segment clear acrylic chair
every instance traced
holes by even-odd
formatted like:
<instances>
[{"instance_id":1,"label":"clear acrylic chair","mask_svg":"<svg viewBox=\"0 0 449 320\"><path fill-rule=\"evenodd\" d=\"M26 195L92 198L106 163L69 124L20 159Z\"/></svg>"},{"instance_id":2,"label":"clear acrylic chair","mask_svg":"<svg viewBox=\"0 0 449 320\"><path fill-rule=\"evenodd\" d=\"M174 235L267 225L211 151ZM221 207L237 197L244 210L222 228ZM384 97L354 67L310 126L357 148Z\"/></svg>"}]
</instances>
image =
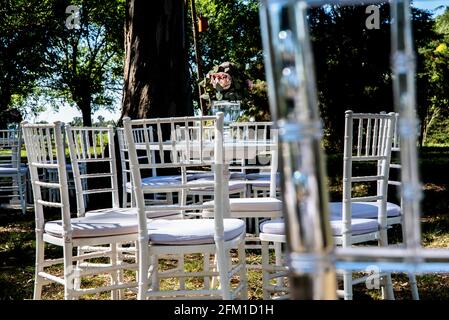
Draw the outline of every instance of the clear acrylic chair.
<instances>
[{"instance_id":1,"label":"clear acrylic chair","mask_svg":"<svg viewBox=\"0 0 449 320\"><path fill-rule=\"evenodd\" d=\"M390 172L388 182L389 188L396 192L397 195L402 194L401 190L402 184L400 177L402 166L399 159L400 153L400 136L398 131L399 125L399 114L395 112L395 124L393 138L392 151L392 155L390 165ZM402 233L402 238L405 239L405 229L403 221L403 212L402 207L403 200L401 195L399 201L399 205L395 205L395 210L399 210L399 215L387 215L387 224L389 227L395 225L400 225ZM414 273L408 273L409 282L411 290L412 298L415 300L419 300L419 294L416 277ZM388 202L387 206L391 206L391 202Z\"/></svg>"},{"instance_id":2,"label":"clear acrylic chair","mask_svg":"<svg viewBox=\"0 0 449 320\"><path fill-rule=\"evenodd\" d=\"M223 144L222 140L223 124L223 114L215 116L133 120L124 118L125 137L128 145L135 197L138 209L139 231L139 290L138 299L187 297L216 299L220 298L224 299L247 298L246 276L244 246L245 226L244 222L238 219L231 219L224 216L227 194L223 187ZM168 186L161 187L156 184L142 185L142 172L155 167L162 169L181 168L183 184L172 187L177 190L182 187L181 198L172 205L145 204L145 194L149 191L157 191ZM209 167L209 174L214 174L215 180L207 181L196 187L214 187L215 206L207 206L203 204L187 204L185 196L191 185L187 184L186 171L199 167ZM203 271L189 272L182 265L162 272L159 267L160 258L171 256L183 256L197 253L204 257ZM178 142L171 139L177 125L187 127L199 124L201 126L212 125L216 128L213 142L187 138ZM197 212L206 208L214 209L214 219L177 219L173 220L159 219L147 221L147 211L183 210L185 216L192 212ZM185 279L190 277L202 279L202 288L189 290L183 281L179 280L179 288L161 290L160 281L167 278ZM134 142L133 128L144 128L144 141ZM230 249L237 249L238 263L232 263L230 253ZM153 127L156 133L155 141L151 141L147 132L148 127ZM210 265L210 254L217 254L217 265ZM158 164L152 160L154 150L157 154ZM220 285L216 287L213 280L218 276ZM237 281L236 275L240 278L235 286L231 280ZM179 259L181 264L184 259Z\"/></svg>"},{"instance_id":3,"label":"clear acrylic chair","mask_svg":"<svg viewBox=\"0 0 449 320\"><path fill-rule=\"evenodd\" d=\"M64 299L76 299L83 295L111 291L111 298L115 299L120 298L120 290L127 288L135 288L138 284L131 282L122 282L119 276L124 269L135 270L137 264L120 261L117 250L118 244L136 241L137 233L136 215L110 214L101 214L71 218L64 146L60 121L53 124L29 124L25 122L21 124L26 147L32 185L35 210L36 231L36 261L34 295L34 299L41 299L43 286L51 282L64 285ZM100 274L109 274L111 278L111 283L100 287L92 287L86 288L81 286L83 277L92 277ZM54 245L63 248L63 257L58 259L45 259L45 249L47 245ZM45 201L42 196L44 189L53 189L59 193L58 201ZM48 182L40 172L47 169L57 170L58 178L56 182ZM60 210L61 219L49 221L45 218L52 210ZM62 276L52 272L51 266L62 264L63 268ZM95 247L96 251L85 253L73 249ZM107 263L99 263L91 260L106 257Z\"/></svg>"},{"instance_id":4,"label":"clear acrylic chair","mask_svg":"<svg viewBox=\"0 0 449 320\"><path fill-rule=\"evenodd\" d=\"M10 203L15 202L19 202L22 214L26 213L27 202L26 191L28 168L26 165L22 165L21 161L22 137L20 128L16 129L0 130L0 197L6 198L10 198Z\"/></svg>"}]
</instances>

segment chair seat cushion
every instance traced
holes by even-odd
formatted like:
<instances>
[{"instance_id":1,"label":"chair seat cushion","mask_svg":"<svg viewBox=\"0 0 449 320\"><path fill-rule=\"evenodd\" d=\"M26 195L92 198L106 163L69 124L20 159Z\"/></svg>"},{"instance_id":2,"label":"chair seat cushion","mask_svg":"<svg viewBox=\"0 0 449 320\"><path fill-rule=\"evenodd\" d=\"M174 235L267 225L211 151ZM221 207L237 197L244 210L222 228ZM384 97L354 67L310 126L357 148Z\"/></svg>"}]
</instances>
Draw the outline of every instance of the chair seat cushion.
<instances>
[{"instance_id":1,"label":"chair seat cushion","mask_svg":"<svg viewBox=\"0 0 449 320\"><path fill-rule=\"evenodd\" d=\"M275 219L271 220L267 220L261 223L260 226L260 232L269 234L273 234L284 235L285 233L285 227L284 220L282 219Z\"/></svg>"},{"instance_id":2,"label":"chair seat cushion","mask_svg":"<svg viewBox=\"0 0 449 320\"><path fill-rule=\"evenodd\" d=\"M173 220L157 219L149 222L148 227L149 238L152 243L157 244L165 244L169 245L174 244L190 245L201 244L210 244L214 243L214 237L215 227L213 219L191 219ZM245 222L239 219L224 219L224 241L232 240L245 232Z\"/></svg>"},{"instance_id":3,"label":"chair seat cushion","mask_svg":"<svg viewBox=\"0 0 449 320\"><path fill-rule=\"evenodd\" d=\"M175 175L173 176L159 176L147 177L142 179L142 186L143 188L148 187L155 187L170 186L174 186L174 187L182 185L181 181L182 179L180 175ZM132 185L131 182L127 182L129 183L126 183L127 192L131 192Z\"/></svg>"},{"instance_id":4,"label":"chair seat cushion","mask_svg":"<svg viewBox=\"0 0 449 320\"><path fill-rule=\"evenodd\" d=\"M229 199L230 203L230 212L267 212L282 211L282 204L281 200L274 198L266 197L264 198L233 198ZM213 201L205 202L205 205L213 205Z\"/></svg>"},{"instance_id":5,"label":"chair seat cushion","mask_svg":"<svg viewBox=\"0 0 449 320\"><path fill-rule=\"evenodd\" d=\"M352 235L359 235L378 231L378 221L371 219L352 219L351 224L352 229L351 230ZM285 233L285 224L283 219L275 219L262 222L260 226L260 231L264 233L284 235ZM343 224L341 220L331 220L331 225L334 236L342 236L342 228Z\"/></svg>"},{"instance_id":6,"label":"chair seat cushion","mask_svg":"<svg viewBox=\"0 0 449 320\"><path fill-rule=\"evenodd\" d=\"M214 180L214 174L211 172L206 172L204 173L197 173L191 174L192 178L193 179L188 180L188 181L200 179ZM230 172L229 179L240 180L244 180L246 175L244 173L240 172Z\"/></svg>"},{"instance_id":7,"label":"chair seat cushion","mask_svg":"<svg viewBox=\"0 0 449 320\"><path fill-rule=\"evenodd\" d=\"M258 179L254 180L249 180L250 184L252 188L269 188L270 186L270 180L268 179ZM276 184L276 189L279 190L280 190L279 181L277 181Z\"/></svg>"},{"instance_id":8,"label":"chair seat cushion","mask_svg":"<svg viewBox=\"0 0 449 320\"><path fill-rule=\"evenodd\" d=\"M252 173L246 174L246 179L251 180L265 180L269 181L270 179L271 173L269 172L259 172L255 173ZM280 174L278 173L276 173L276 178L278 183L280 180Z\"/></svg>"},{"instance_id":9,"label":"chair seat cushion","mask_svg":"<svg viewBox=\"0 0 449 320\"><path fill-rule=\"evenodd\" d=\"M351 235L359 235L379 231L379 226L378 221L373 219L360 219L356 218L351 220ZM343 223L341 219L335 220L331 220L331 225L334 236L341 236L343 228Z\"/></svg>"},{"instance_id":10,"label":"chair seat cushion","mask_svg":"<svg viewBox=\"0 0 449 320\"><path fill-rule=\"evenodd\" d=\"M373 219L377 219L378 215L378 210L379 206L377 202L355 202L351 204L352 218ZM330 215L332 220L341 219L342 213L342 202L330 202ZM401 207L393 203L387 202L387 217L398 217L401 213Z\"/></svg>"},{"instance_id":11,"label":"chair seat cushion","mask_svg":"<svg viewBox=\"0 0 449 320\"><path fill-rule=\"evenodd\" d=\"M28 166L24 165L21 165L20 169L16 168L11 165L1 165L0 168L0 175L3 175L16 174L20 171L21 174L26 174L28 171Z\"/></svg>"},{"instance_id":12,"label":"chair seat cushion","mask_svg":"<svg viewBox=\"0 0 449 320\"><path fill-rule=\"evenodd\" d=\"M85 214L86 217L99 215L104 214L109 214L116 215L114 214L131 215L137 215L138 213L138 209L136 208L105 208L107 209L103 209L87 211ZM146 212L147 216L147 218L155 218L171 216L180 214L180 212L172 210L170 211L150 211Z\"/></svg>"},{"instance_id":13,"label":"chair seat cushion","mask_svg":"<svg viewBox=\"0 0 449 320\"><path fill-rule=\"evenodd\" d=\"M202 187L198 189L208 191L212 191L214 190L213 183L213 177L212 179L206 178L200 178L202 179L198 179L191 181L190 181L186 184L192 185L193 188L195 184L211 184L211 186L209 187ZM229 191L243 190L247 187L245 181L241 180L229 180L228 183L229 187Z\"/></svg>"},{"instance_id":14,"label":"chair seat cushion","mask_svg":"<svg viewBox=\"0 0 449 320\"><path fill-rule=\"evenodd\" d=\"M136 233L138 229L137 224L137 217L131 214L127 215L119 213L112 214L103 214L71 219L72 231L72 238L100 237L124 235ZM55 221L50 221L46 223L44 228L45 232L57 237L62 237L63 233L62 220L57 220Z\"/></svg>"}]
</instances>

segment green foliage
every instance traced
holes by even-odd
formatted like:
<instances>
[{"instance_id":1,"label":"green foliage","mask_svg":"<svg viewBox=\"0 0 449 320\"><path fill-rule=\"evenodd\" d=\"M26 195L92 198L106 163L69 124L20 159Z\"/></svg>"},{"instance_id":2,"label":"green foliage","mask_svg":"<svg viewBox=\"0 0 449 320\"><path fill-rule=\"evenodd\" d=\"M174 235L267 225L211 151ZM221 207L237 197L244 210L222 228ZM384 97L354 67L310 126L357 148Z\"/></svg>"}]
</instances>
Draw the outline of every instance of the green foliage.
<instances>
[{"instance_id":1,"label":"green foliage","mask_svg":"<svg viewBox=\"0 0 449 320\"><path fill-rule=\"evenodd\" d=\"M379 5L380 21L380 28L371 30L365 29L365 21L367 17L364 6L328 6L324 8L317 8L309 10L309 17L314 53L319 105L325 129L325 147L330 150L341 151L343 145L344 111L349 110L356 112L369 112L394 111L390 59L391 54L390 43L390 20L389 3ZM436 37L433 28L433 21L430 12L417 9L413 9L413 31L416 48L421 48ZM423 110L427 104L428 92L425 82L418 77L418 109ZM417 58L418 63L417 70L418 75L427 73L423 64L424 58L420 52ZM422 122L424 113L419 112Z\"/></svg>"},{"instance_id":2,"label":"green foliage","mask_svg":"<svg viewBox=\"0 0 449 320\"><path fill-rule=\"evenodd\" d=\"M197 14L207 18L209 27L207 31L200 34L201 55L205 69L208 70L224 61L232 61L237 62L245 67L251 79L264 79L263 56L261 49L260 26L258 8L259 0L196 0Z\"/></svg>"},{"instance_id":3,"label":"green foliage","mask_svg":"<svg viewBox=\"0 0 449 320\"><path fill-rule=\"evenodd\" d=\"M82 112L84 121L90 121L90 115L102 107L113 110L113 103L117 98L117 93L121 92L123 71L123 31L125 12L125 0L99 0L93 1L80 0L71 1L70 5L77 5L81 8L79 29L64 29L59 36L57 45L52 48L52 74L44 80L46 90L44 94L54 102L62 101L74 105Z\"/></svg>"},{"instance_id":4,"label":"green foliage","mask_svg":"<svg viewBox=\"0 0 449 320\"><path fill-rule=\"evenodd\" d=\"M449 21L449 7L445 13L437 17L434 26L435 36L419 49L419 53L422 58L420 65L422 65L422 71L418 73L418 92L425 91L418 98L419 107L418 112L422 122L422 142L427 145L432 144L449 143L447 127L441 126L441 122L449 115Z\"/></svg>"},{"instance_id":5,"label":"green foliage","mask_svg":"<svg viewBox=\"0 0 449 320\"><path fill-rule=\"evenodd\" d=\"M49 49L54 43L58 28L58 16L64 17L62 0L0 0L0 111L4 111L8 108L16 106L26 98L33 90L39 78L48 73Z\"/></svg>"},{"instance_id":6,"label":"green foliage","mask_svg":"<svg viewBox=\"0 0 449 320\"><path fill-rule=\"evenodd\" d=\"M63 104L75 105L82 113L84 119L91 123L90 115L100 108L114 109L113 103L121 92L122 87L124 48L124 34L125 0L35 0L27 1L17 0L13 1L1 0L8 3L0 6L0 78L0 110L13 106L37 113L51 106L56 109ZM65 24L70 15L65 12L68 5L75 5L81 7L79 28L69 29Z\"/></svg>"},{"instance_id":7,"label":"green foliage","mask_svg":"<svg viewBox=\"0 0 449 320\"><path fill-rule=\"evenodd\" d=\"M252 82L249 88L249 97L245 100L244 104L245 106L243 115L240 120L243 121L267 121L271 120L268 98L267 85L266 81L260 80L259 79Z\"/></svg>"}]
</instances>

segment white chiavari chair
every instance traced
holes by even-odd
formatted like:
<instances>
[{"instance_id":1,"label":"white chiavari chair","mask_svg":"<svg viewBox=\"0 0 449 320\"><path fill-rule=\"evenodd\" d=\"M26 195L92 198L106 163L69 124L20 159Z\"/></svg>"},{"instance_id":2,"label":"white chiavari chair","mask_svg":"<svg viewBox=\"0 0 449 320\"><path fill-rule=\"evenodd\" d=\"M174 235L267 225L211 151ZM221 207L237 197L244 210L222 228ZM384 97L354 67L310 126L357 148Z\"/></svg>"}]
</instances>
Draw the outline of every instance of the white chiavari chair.
<instances>
[{"instance_id":1,"label":"white chiavari chair","mask_svg":"<svg viewBox=\"0 0 449 320\"><path fill-rule=\"evenodd\" d=\"M387 227L387 216L396 214L393 205L387 206L387 192L392 143L395 119L394 113L386 114L355 114L351 111L347 111L345 118L345 135L343 181L343 201L339 203L335 202L330 204L331 212L330 219L335 245L349 247L353 245L375 241L380 246L388 246ZM289 292L284 286L274 286L269 283L270 279L285 276L285 267L279 264L269 265L267 242L285 242L284 220L274 220L261 223L261 238L265 247L263 251L263 264L264 297L269 299L271 292ZM352 299L353 284L366 282L366 277L353 279L351 271L343 271L343 291L338 291L346 299ZM361 197L353 196L353 185L357 183L375 183L374 190L374 195L365 195ZM390 274L382 274L383 279L384 297L392 299L394 296ZM367 176L354 175L355 168L354 163L372 167Z\"/></svg>"},{"instance_id":2,"label":"white chiavari chair","mask_svg":"<svg viewBox=\"0 0 449 320\"><path fill-rule=\"evenodd\" d=\"M255 159L237 159L231 169L244 173L248 187L248 194L252 194L255 197L270 197L271 173L270 175L272 159L271 150L261 150ZM237 141L249 141L257 143L259 141L273 141L277 132L272 129L274 123L270 122L241 122L239 123L233 123L229 126L231 138ZM279 174L276 174L276 186L279 186ZM276 188L276 192L278 192L279 188Z\"/></svg>"},{"instance_id":3,"label":"white chiavari chair","mask_svg":"<svg viewBox=\"0 0 449 320\"><path fill-rule=\"evenodd\" d=\"M213 181L214 177L210 172L205 172L198 168L195 170L187 170L187 182L193 186L186 192L187 200L196 203L201 203L213 199L214 191L212 187L201 188L201 187L196 188L195 185L210 181ZM194 125L186 129L185 127L179 125L176 129L176 140L184 139L186 137L193 139L212 142L214 137L215 128L210 126L196 126ZM228 182L228 191L230 197L239 198L244 197L246 193L245 175L240 172L231 171Z\"/></svg>"},{"instance_id":4,"label":"white chiavari chair","mask_svg":"<svg viewBox=\"0 0 449 320\"><path fill-rule=\"evenodd\" d=\"M387 202L389 169L395 121L395 114L355 114L351 111L345 111L345 129L343 177L343 200L341 204L341 211L335 209L339 204L331 204L331 224L334 231L335 244L344 247L350 247L355 244L377 241L378 246L388 246L387 225L387 216L397 214L394 210L390 210ZM345 299L353 299L353 284L366 282L366 277L353 279L352 272L345 270L343 274L343 295ZM392 285L391 274L382 274L383 282L383 297L389 299L395 299ZM374 186L368 186L367 196L353 196L355 185L366 184L374 184ZM355 165L369 167L370 171L364 175L354 175L357 170ZM364 209L374 207L374 216L369 216ZM335 228L338 228L339 236L335 237ZM370 192L370 187L375 190Z\"/></svg>"},{"instance_id":5,"label":"white chiavari chair","mask_svg":"<svg viewBox=\"0 0 449 320\"><path fill-rule=\"evenodd\" d=\"M26 213L26 187L28 168L26 165L22 165L21 160L22 136L20 128L12 129L0 130L0 197L9 198L11 203L18 200L23 215Z\"/></svg>"},{"instance_id":6,"label":"white chiavari chair","mask_svg":"<svg viewBox=\"0 0 449 320\"><path fill-rule=\"evenodd\" d=\"M269 197L260 197L230 198L230 213L231 217L245 220L248 224L245 248L261 250L261 245L259 235L259 221L275 219L282 217L282 202L276 196L276 179L278 167L277 156L278 149L276 132L272 131L269 139L252 140L251 136L247 136L250 140L239 140L246 138L243 136L237 136L238 132L234 137L238 137L241 139L236 139L235 143L255 142L260 141L260 146L257 146L257 143L243 147L243 154L250 154L250 148L256 148L256 154L262 151L263 155L270 154L270 163L267 172L262 173L269 175ZM281 243L274 243L276 261L280 264L281 254ZM203 210L203 217L211 216L213 212L208 210ZM258 269L259 265L250 265L247 267ZM263 124L266 131L270 125ZM205 204L212 205L214 201L210 201ZM250 227L256 222L254 228ZM255 165L256 169L261 166ZM235 128L242 128L236 125ZM266 166L264 169L267 170Z\"/></svg>"},{"instance_id":7,"label":"white chiavari chair","mask_svg":"<svg viewBox=\"0 0 449 320\"><path fill-rule=\"evenodd\" d=\"M136 269L136 264L119 261L116 249L118 244L135 241L137 234L137 225L135 215L111 214L102 214L71 218L64 146L61 130L61 123L35 125L24 122L22 125L23 135L26 147L32 185L35 210L36 234L36 257L34 299L41 299L43 285L53 282L64 286L64 299L76 299L83 295L111 291L111 298L115 299L120 297L119 293L122 289L136 287L136 283L122 283L118 276L121 271L127 269ZM95 276L100 274L109 274L111 278L111 284L98 287L81 288L81 278ZM45 259L45 253L46 244L58 246L63 248L63 257L59 259ZM45 201L42 197L42 189L53 189L59 193L58 201ZM48 182L39 171L47 169L57 170L58 178L56 182ZM61 220L46 221L45 216L49 208L56 208L61 211ZM103 249L81 255L78 249L74 255L74 249L92 246ZM62 276L52 273L51 266L63 263ZM109 263L88 262L98 258L108 258Z\"/></svg>"},{"instance_id":8,"label":"white chiavari chair","mask_svg":"<svg viewBox=\"0 0 449 320\"><path fill-rule=\"evenodd\" d=\"M117 128L117 133L118 139L122 173L122 199L123 207L135 207L135 202L133 198L131 172L129 163L128 150L124 136L123 128ZM154 168L149 171L150 176L143 178L142 181L144 184L149 183L156 183L163 184L164 182L168 184L180 183L181 179L181 175L161 175L157 173L158 169ZM146 199L146 201L151 201L159 203L165 203L169 204L173 203L173 193L154 193L152 199ZM143 141L144 138L142 129L137 128L132 131L136 141ZM151 141L154 141L153 130L149 127L149 137ZM155 153L153 153L152 159L155 159Z\"/></svg>"},{"instance_id":9,"label":"white chiavari chair","mask_svg":"<svg viewBox=\"0 0 449 320\"><path fill-rule=\"evenodd\" d=\"M73 173L73 168L70 159L66 158L66 171L68 175L68 185L69 195L70 199L76 198L76 191ZM48 169L43 171L45 178L48 182L54 182L58 180L58 175L55 169ZM60 201L59 197L59 193L54 190L49 189L48 192L48 200L54 202ZM61 123L61 130L63 137L64 149L67 156L68 145L65 127L65 123ZM86 169L85 166L81 166L79 170L85 173ZM83 181L84 184L87 181Z\"/></svg>"},{"instance_id":10,"label":"white chiavari chair","mask_svg":"<svg viewBox=\"0 0 449 320\"><path fill-rule=\"evenodd\" d=\"M134 192L138 210L139 232L139 299L154 298L171 298L180 297L233 299L239 297L243 299L247 298L244 246L245 225L243 221L224 217L227 194L223 189L223 114L215 116L132 120L124 118L125 137L128 145ZM181 192L181 198L172 205L145 204L145 193L152 191L156 192L167 187L154 184L143 185L141 172L155 167L161 169L180 168L182 173L182 184L173 187ZM214 186L215 205L211 206L200 204L186 203L186 191L193 186L188 184L186 174L188 168L208 167L211 174L215 177L213 181L205 181L196 187L207 187ZM197 253L205 257L204 271L190 272L181 266L163 272L159 270L159 258L168 256L181 256ZM172 220L158 219L151 220L147 223L147 211L183 210L184 214L200 211L206 208L214 209L213 219L178 219ZM214 141L195 140L190 137L180 141L171 139L178 125L187 128L194 125L204 126L212 124L215 128ZM178 281L180 288L161 290L160 281L166 278L190 278L188 277L204 278L203 288L188 290L182 281ZM135 128L144 128L144 141L136 143L132 133ZM209 268L211 254L217 254L217 264L218 272ZM238 264L232 264L230 254L231 249L238 249ZM218 288L211 286L210 278L218 276L220 284ZM155 140L151 141L147 132L151 126L155 131ZM238 285L233 286L230 281L239 275ZM152 160L154 150L157 154L158 162Z\"/></svg>"}]
</instances>

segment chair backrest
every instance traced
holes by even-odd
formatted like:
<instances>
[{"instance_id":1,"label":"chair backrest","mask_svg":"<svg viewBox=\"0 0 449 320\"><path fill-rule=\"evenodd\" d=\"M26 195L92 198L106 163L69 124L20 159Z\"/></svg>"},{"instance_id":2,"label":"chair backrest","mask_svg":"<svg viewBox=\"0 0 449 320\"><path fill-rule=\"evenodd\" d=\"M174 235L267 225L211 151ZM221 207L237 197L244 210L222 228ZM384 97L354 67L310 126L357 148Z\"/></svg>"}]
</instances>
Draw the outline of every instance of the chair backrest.
<instances>
[{"instance_id":1,"label":"chair backrest","mask_svg":"<svg viewBox=\"0 0 449 320\"><path fill-rule=\"evenodd\" d=\"M395 155L395 157L392 156L390 163L390 169L397 169L399 172L402 167L400 163L399 155L400 149L400 136L398 130L399 117L399 113L395 113L395 123L393 135L392 151L392 155ZM400 174L397 174L392 177L391 175L389 178L389 182L387 182L391 185L397 186L401 186L400 178Z\"/></svg>"},{"instance_id":2,"label":"chair backrest","mask_svg":"<svg viewBox=\"0 0 449 320\"><path fill-rule=\"evenodd\" d=\"M399 113L395 113L395 123L393 135L392 150L392 156L390 162L390 172L388 182L388 186L393 186L393 191L397 194L401 195L397 201L401 208L401 215L402 213L402 203L403 201L400 189L402 185L401 178L401 172L402 166L400 160L400 135L398 130L399 126ZM391 200L388 201L391 202Z\"/></svg>"},{"instance_id":3,"label":"chair backrest","mask_svg":"<svg viewBox=\"0 0 449 320\"><path fill-rule=\"evenodd\" d=\"M230 138L237 141L249 142L268 141L275 141L277 137L277 130L273 129L273 122L242 122L240 123L234 123L230 125ZM247 166L243 165L243 170L248 169L258 169L262 171L270 172L271 153L272 149L268 149L264 150L260 150L258 153L257 159L249 159Z\"/></svg>"},{"instance_id":4,"label":"chair backrest","mask_svg":"<svg viewBox=\"0 0 449 320\"><path fill-rule=\"evenodd\" d=\"M132 120L125 118L123 122L126 142L128 146L130 163L133 181L133 189L139 214L139 232L141 237L148 239L146 219L150 212L173 210L178 210L183 212L196 211L204 209L214 209L217 230L223 233L223 194L222 190L223 170L223 113L213 116L167 118L161 119L150 119ZM154 168L181 168L182 174L182 182L176 186L177 189L181 188L183 192L191 188L206 187L214 186L214 205L192 204L187 204L183 201L179 200L177 204L171 205L145 205L144 192L141 181L143 172ZM199 167L209 167L214 176L214 181L194 185L188 184L185 173L188 168ZM180 140L176 140L176 130L181 127L185 128L184 132L191 132L190 127L208 127L213 126L215 130L213 141L204 141L190 135L178 135ZM137 128L143 129L143 140L137 140L132 131ZM148 133L151 127L155 130L153 140ZM145 186L146 190L157 190L158 186ZM167 153L171 155L169 160L167 157ZM213 159L208 155L213 154ZM156 159L152 157L156 154Z\"/></svg>"},{"instance_id":5,"label":"chair backrest","mask_svg":"<svg viewBox=\"0 0 449 320\"><path fill-rule=\"evenodd\" d=\"M131 172L129 168L129 163L128 150L126 140L124 136L124 128L117 128L116 130L118 138L120 157L122 169L123 183L124 188L126 183L131 181ZM136 142L143 142L144 140L143 129L139 128L134 128L133 131L134 138ZM151 141L155 140L154 139L153 134L153 129L149 128L148 134ZM155 168L152 171L152 176L156 176L157 172Z\"/></svg>"},{"instance_id":6,"label":"chair backrest","mask_svg":"<svg viewBox=\"0 0 449 320\"><path fill-rule=\"evenodd\" d=\"M66 133L68 140L68 144L73 168L73 172L77 197L78 215L83 216L86 211L85 204L88 196L92 194L101 194L110 193L112 198L112 208L120 208L119 199L114 140L114 132L112 126L104 127L73 127L66 125ZM87 167L92 168L95 163L94 172L88 172Z\"/></svg>"},{"instance_id":7,"label":"chair backrest","mask_svg":"<svg viewBox=\"0 0 449 320\"><path fill-rule=\"evenodd\" d=\"M268 140L272 136L272 132L273 122L237 122L230 125L231 135L234 139L241 140L251 140L255 141L260 140Z\"/></svg>"},{"instance_id":8,"label":"chair backrest","mask_svg":"<svg viewBox=\"0 0 449 320\"><path fill-rule=\"evenodd\" d=\"M256 170L260 172L270 173L270 181L272 182L270 186L270 197L276 197L276 175L278 168L278 157L277 148L260 148L255 159L243 159L241 163L236 163L229 168L231 169L238 170L244 173L248 173L249 170ZM277 145L278 137L278 130L273 128L273 122L239 122L230 125L230 134L231 138L237 141L248 142L270 142Z\"/></svg>"},{"instance_id":9,"label":"chair backrest","mask_svg":"<svg viewBox=\"0 0 449 320\"><path fill-rule=\"evenodd\" d=\"M0 130L0 166L3 166L15 168L19 168L21 164L21 156L22 138L22 134L20 128L16 129Z\"/></svg>"},{"instance_id":10,"label":"chair backrest","mask_svg":"<svg viewBox=\"0 0 449 320\"><path fill-rule=\"evenodd\" d=\"M342 216L344 225L343 237L349 241L351 233L351 203L365 201L377 201L379 205L378 219L381 231L386 228L386 206L389 169L393 139L393 134L395 123L395 113L383 114L378 114L362 113L356 114L351 111L346 111L345 116L344 161L343 170L343 214ZM360 197L352 197L352 191L353 183L366 183L374 181L377 185L375 195L371 195ZM353 168L354 162L372 164L374 169L374 174L359 176L354 175Z\"/></svg>"},{"instance_id":11,"label":"chair backrest","mask_svg":"<svg viewBox=\"0 0 449 320\"><path fill-rule=\"evenodd\" d=\"M43 230L45 222L44 215L44 207L60 208L63 230L65 239L71 239L70 209L66 167L65 154L63 138L61 131L61 122L56 122L53 124L29 124L23 121L22 126L22 132L26 148L34 200L36 223L36 230ZM43 199L42 193L42 189L53 189L60 193L57 201L47 201ZM38 173L41 170L52 170L57 172L57 180L54 182L48 182L46 176Z\"/></svg>"}]
</instances>

